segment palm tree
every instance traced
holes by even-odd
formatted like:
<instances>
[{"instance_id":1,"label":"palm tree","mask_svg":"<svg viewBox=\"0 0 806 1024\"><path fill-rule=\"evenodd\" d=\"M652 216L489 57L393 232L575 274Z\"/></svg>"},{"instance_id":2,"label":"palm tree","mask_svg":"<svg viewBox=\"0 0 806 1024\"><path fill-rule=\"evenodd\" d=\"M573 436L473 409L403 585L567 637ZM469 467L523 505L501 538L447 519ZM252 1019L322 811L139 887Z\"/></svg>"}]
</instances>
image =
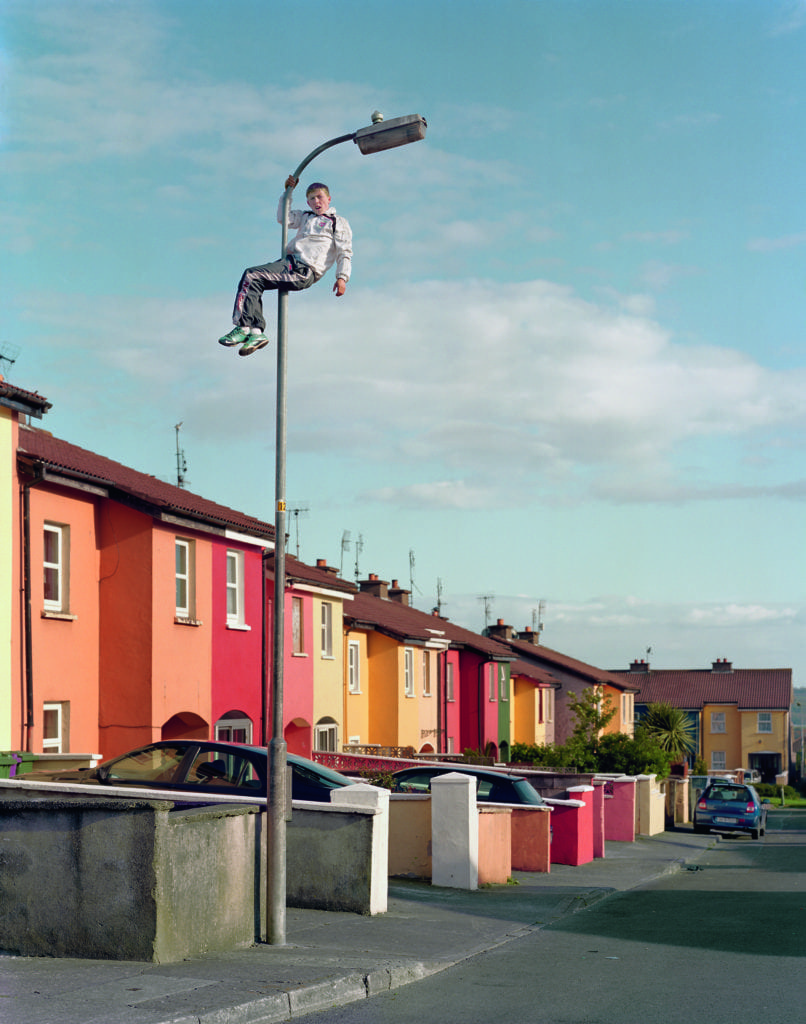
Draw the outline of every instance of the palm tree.
<instances>
[{"instance_id":1,"label":"palm tree","mask_svg":"<svg viewBox=\"0 0 806 1024\"><path fill-rule=\"evenodd\" d=\"M646 714L640 723L646 732L676 761L682 760L695 749L695 727L682 709L668 704L656 703L648 705Z\"/></svg>"}]
</instances>

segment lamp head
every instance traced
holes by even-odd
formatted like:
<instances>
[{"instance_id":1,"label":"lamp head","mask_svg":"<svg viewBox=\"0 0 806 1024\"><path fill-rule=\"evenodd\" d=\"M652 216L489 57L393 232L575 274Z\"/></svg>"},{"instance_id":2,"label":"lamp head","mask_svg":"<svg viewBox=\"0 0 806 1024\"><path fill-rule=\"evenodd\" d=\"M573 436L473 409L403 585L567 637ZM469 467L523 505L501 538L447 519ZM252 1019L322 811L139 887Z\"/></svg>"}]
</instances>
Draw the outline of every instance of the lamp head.
<instances>
[{"instance_id":1,"label":"lamp head","mask_svg":"<svg viewBox=\"0 0 806 1024\"><path fill-rule=\"evenodd\" d=\"M418 114L402 116L385 122L381 113L377 111L372 115L373 125L358 130L353 138L362 154L368 155L424 139L427 126L425 118Z\"/></svg>"}]
</instances>

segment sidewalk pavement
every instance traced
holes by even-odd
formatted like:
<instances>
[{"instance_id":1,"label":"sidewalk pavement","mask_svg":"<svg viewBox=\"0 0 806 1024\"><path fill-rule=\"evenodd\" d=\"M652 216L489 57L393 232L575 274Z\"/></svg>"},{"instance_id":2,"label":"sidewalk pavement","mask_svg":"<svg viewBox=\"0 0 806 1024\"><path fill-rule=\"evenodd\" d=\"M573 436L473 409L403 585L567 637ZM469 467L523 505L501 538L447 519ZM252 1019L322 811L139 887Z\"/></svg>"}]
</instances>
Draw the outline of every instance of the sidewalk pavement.
<instances>
[{"instance_id":1,"label":"sidewalk pavement","mask_svg":"<svg viewBox=\"0 0 806 1024\"><path fill-rule=\"evenodd\" d=\"M472 892L434 887L424 882L390 880L388 913L374 917L288 908L285 946L266 945L169 964L26 957L0 954L0 1024L267 1024L294 1019L321 1009L353 1002L425 977L587 907L615 891L630 889L694 862L718 841L715 836L696 834L684 827L650 838L640 837L633 843L607 842L605 858L577 867L553 865L550 874L514 872L515 884L487 887Z\"/></svg>"}]
</instances>

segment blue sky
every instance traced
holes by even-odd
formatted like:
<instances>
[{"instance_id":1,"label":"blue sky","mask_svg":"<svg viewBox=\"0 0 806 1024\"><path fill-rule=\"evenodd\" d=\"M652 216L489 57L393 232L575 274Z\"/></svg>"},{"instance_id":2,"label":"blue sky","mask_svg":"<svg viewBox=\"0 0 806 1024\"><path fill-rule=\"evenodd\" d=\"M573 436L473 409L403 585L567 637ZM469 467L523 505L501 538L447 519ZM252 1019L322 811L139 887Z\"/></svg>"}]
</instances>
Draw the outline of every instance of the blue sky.
<instances>
[{"instance_id":1,"label":"blue sky","mask_svg":"<svg viewBox=\"0 0 806 1024\"><path fill-rule=\"evenodd\" d=\"M319 143L368 124L372 112L426 115L429 135L423 143L365 158L349 143L320 155L302 180L324 180L354 231L354 272L345 298L336 301L327 282L290 299L288 505L310 509L299 519L300 557L341 563L352 578L360 535L359 570L408 585L413 557L416 606L431 609L440 579L445 615L474 630L484 627L484 594L492 616L522 629L544 600L545 643L606 668L624 667L651 648L655 667L704 667L723 656L744 667L806 666L805 437L806 163L806 3L771 0L532 0L321 3L7 0L0 15L3 272L0 282L0 344L17 358L5 376L54 403L43 425L61 437L166 479L175 480L175 424L179 423L192 491L273 520L275 348L244 360L215 343L229 326L233 292L243 268L279 255L276 204L285 176Z\"/></svg>"}]
</instances>

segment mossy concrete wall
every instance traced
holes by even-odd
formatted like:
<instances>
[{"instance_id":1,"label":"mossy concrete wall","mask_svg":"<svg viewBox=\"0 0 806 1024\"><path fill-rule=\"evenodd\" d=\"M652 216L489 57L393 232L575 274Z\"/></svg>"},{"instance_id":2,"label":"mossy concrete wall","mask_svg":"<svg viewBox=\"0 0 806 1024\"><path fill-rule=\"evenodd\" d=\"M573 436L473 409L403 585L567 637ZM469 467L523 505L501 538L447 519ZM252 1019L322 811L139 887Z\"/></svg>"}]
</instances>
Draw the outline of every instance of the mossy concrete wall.
<instances>
[{"instance_id":1,"label":"mossy concrete wall","mask_svg":"<svg viewBox=\"0 0 806 1024\"><path fill-rule=\"evenodd\" d=\"M7 796L0 803L0 949L22 955L169 962L204 953L253 945L255 937L255 808L229 805L174 811L172 802L79 798L17 799Z\"/></svg>"}]
</instances>

